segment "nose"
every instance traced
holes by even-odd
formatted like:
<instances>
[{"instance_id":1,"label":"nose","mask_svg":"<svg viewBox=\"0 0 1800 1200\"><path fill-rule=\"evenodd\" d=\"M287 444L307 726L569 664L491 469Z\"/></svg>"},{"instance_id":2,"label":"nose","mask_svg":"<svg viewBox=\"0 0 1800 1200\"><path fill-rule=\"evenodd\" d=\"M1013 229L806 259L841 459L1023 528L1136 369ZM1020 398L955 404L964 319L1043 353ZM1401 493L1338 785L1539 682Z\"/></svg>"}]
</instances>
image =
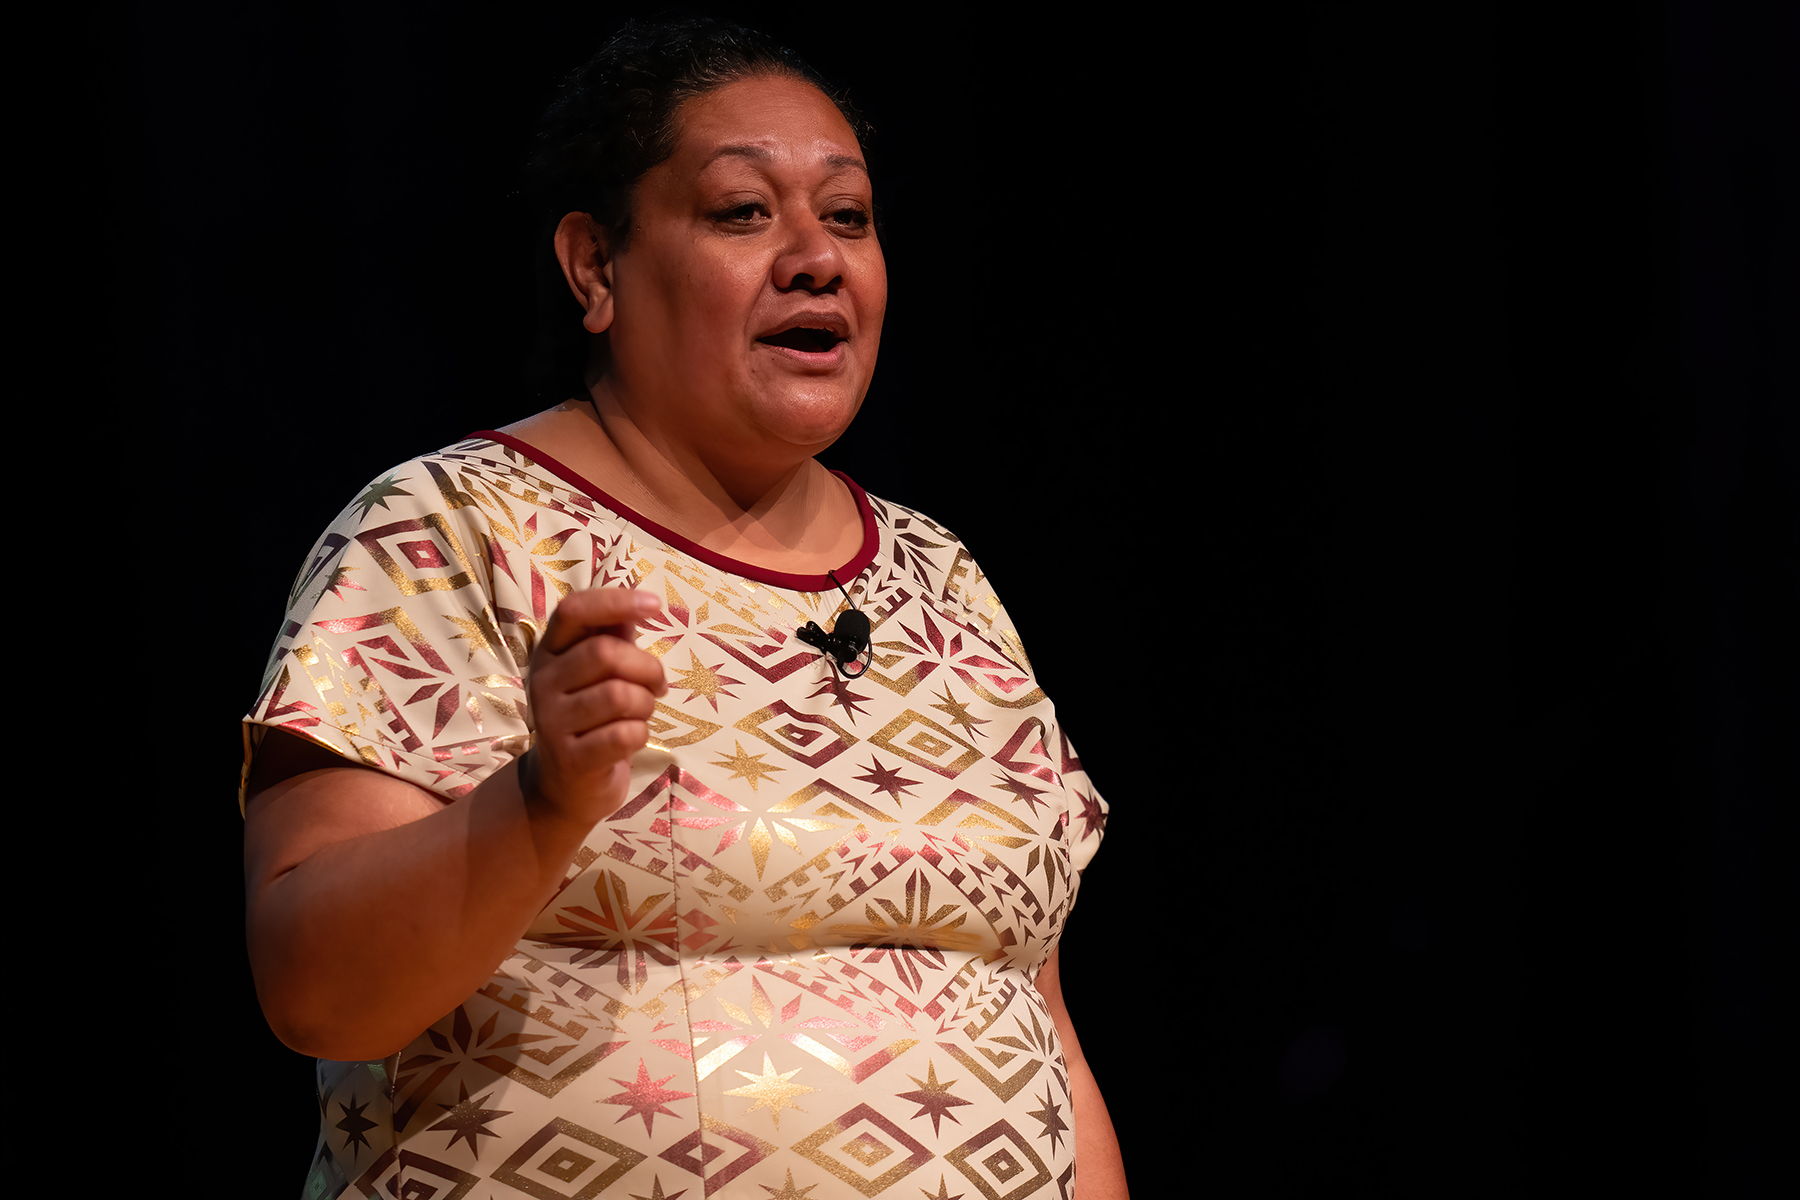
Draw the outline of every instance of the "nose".
<instances>
[{"instance_id":1,"label":"nose","mask_svg":"<svg viewBox=\"0 0 1800 1200\"><path fill-rule=\"evenodd\" d=\"M803 289L816 294L835 292L843 280L845 261L839 240L808 212L792 222L783 247L774 264L774 284L782 291Z\"/></svg>"}]
</instances>

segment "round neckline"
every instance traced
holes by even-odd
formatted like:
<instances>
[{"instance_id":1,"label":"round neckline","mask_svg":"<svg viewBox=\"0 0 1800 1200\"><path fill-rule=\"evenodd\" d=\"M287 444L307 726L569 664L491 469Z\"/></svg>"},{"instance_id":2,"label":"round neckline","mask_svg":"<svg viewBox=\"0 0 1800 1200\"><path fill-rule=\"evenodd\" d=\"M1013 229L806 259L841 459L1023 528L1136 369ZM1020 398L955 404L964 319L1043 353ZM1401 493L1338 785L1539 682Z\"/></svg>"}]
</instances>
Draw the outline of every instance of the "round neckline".
<instances>
[{"instance_id":1,"label":"round neckline","mask_svg":"<svg viewBox=\"0 0 1800 1200\"><path fill-rule=\"evenodd\" d=\"M863 542L853 557L832 573L806 574L779 571L736 559L701 545L635 510L546 452L511 435L492 430L478 430L465 440L484 439L506 446L623 519L667 542L670 546L710 566L764 584L805 592L833 591L855 579L873 561L878 547L879 535L873 509L865 492L848 475L832 469L831 473L849 489L862 520Z\"/></svg>"}]
</instances>

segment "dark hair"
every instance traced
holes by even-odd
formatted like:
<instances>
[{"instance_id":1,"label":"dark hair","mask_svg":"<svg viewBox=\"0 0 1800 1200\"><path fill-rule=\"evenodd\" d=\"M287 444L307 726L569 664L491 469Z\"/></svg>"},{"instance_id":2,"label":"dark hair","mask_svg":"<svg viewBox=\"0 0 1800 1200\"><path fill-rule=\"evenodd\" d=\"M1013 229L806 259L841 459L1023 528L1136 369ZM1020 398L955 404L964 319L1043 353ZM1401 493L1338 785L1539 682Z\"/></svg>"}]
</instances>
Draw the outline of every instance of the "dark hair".
<instances>
[{"instance_id":1,"label":"dark hair","mask_svg":"<svg viewBox=\"0 0 1800 1200\"><path fill-rule=\"evenodd\" d=\"M838 106L860 142L869 130L847 101L795 53L757 31L704 18L657 22L630 20L612 40L561 83L532 143L531 173L547 217L558 218L570 211L587 211L618 237L629 238L631 192L642 175L672 155L677 135L675 117L682 104L732 82L766 75L783 75L813 83Z\"/></svg>"},{"instance_id":2,"label":"dark hair","mask_svg":"<svg viewBox=\"0 0 1800 1200\"><path fill-rule=\"evenodd\" d=\"M792 51L757 31L707 18L629 22L603 48L562 82L533 139L528 174L546 232L568 212L588 212L623 245L630 239L632 194L641 176L673 154L677 137L676 116L682 104L730 83L771 74L812 82L837 106L861 143L872 131L846 98ZM573 316L565 282L545 236L540 239L539 338L533 368L541 386L563 397L580 392L590 340Z\"/></svg>"}]
</instances>

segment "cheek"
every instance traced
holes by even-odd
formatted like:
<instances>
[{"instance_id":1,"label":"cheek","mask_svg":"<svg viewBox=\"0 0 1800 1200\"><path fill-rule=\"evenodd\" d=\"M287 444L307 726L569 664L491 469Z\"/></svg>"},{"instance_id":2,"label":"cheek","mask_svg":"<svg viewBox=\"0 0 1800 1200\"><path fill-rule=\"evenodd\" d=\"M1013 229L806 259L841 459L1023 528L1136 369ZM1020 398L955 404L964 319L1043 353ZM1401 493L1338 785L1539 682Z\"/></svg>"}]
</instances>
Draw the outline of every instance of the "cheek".
<instances>
[{"instance_id":1,"label":"cheek","mask_svg":"<svg viewBox=\"0 0 1800 1200\"><path fill-rule=\"evenodd\" d=\"M763 276L739 264L701 261L683 278L678 289L679 303L675 316L683 333L682 351L710 359L739 360L754 332L751 327Z\"/></svg>"},{"instance_id":2,"label":"cheek","mask_svg":"<svg viewBox=\"0 0 1800 1200\"><path fill-rule=\"evenodd\" d=\"M872 251L872 260L864 268L866 285L859 289L858 301L865 327L878 338L885 311L888 295L888 283L884 257L877 246Z\"/></svg>"}]
</instances>

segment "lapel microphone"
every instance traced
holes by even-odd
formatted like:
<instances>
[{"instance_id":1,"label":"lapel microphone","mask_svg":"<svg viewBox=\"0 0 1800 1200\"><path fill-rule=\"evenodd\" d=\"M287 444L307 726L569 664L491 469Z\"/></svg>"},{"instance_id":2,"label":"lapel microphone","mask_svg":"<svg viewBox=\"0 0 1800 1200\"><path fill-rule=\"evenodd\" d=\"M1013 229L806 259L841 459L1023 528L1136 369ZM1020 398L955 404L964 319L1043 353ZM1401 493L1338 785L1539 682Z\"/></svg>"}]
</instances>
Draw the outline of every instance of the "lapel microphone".
<instances>
[{"instance_id":1,"label":"lapel microphone","mask_svg":"<svg viewBox=\"0 0 1800 1200\"><path fill-rule=\"evenodd\" d=\"M838 585L851 607L837 617L832 632L827 633L815 622L809 621L795 633L803 641L825 652L840 675L846 678L857 678L866 672L873 658L870 650L871 626L868 617L856 608L847 591L834 573L828 571L827 576ZM850 671L845 668L863 659L860 670Z\"/></svg>"}]
</instances>

